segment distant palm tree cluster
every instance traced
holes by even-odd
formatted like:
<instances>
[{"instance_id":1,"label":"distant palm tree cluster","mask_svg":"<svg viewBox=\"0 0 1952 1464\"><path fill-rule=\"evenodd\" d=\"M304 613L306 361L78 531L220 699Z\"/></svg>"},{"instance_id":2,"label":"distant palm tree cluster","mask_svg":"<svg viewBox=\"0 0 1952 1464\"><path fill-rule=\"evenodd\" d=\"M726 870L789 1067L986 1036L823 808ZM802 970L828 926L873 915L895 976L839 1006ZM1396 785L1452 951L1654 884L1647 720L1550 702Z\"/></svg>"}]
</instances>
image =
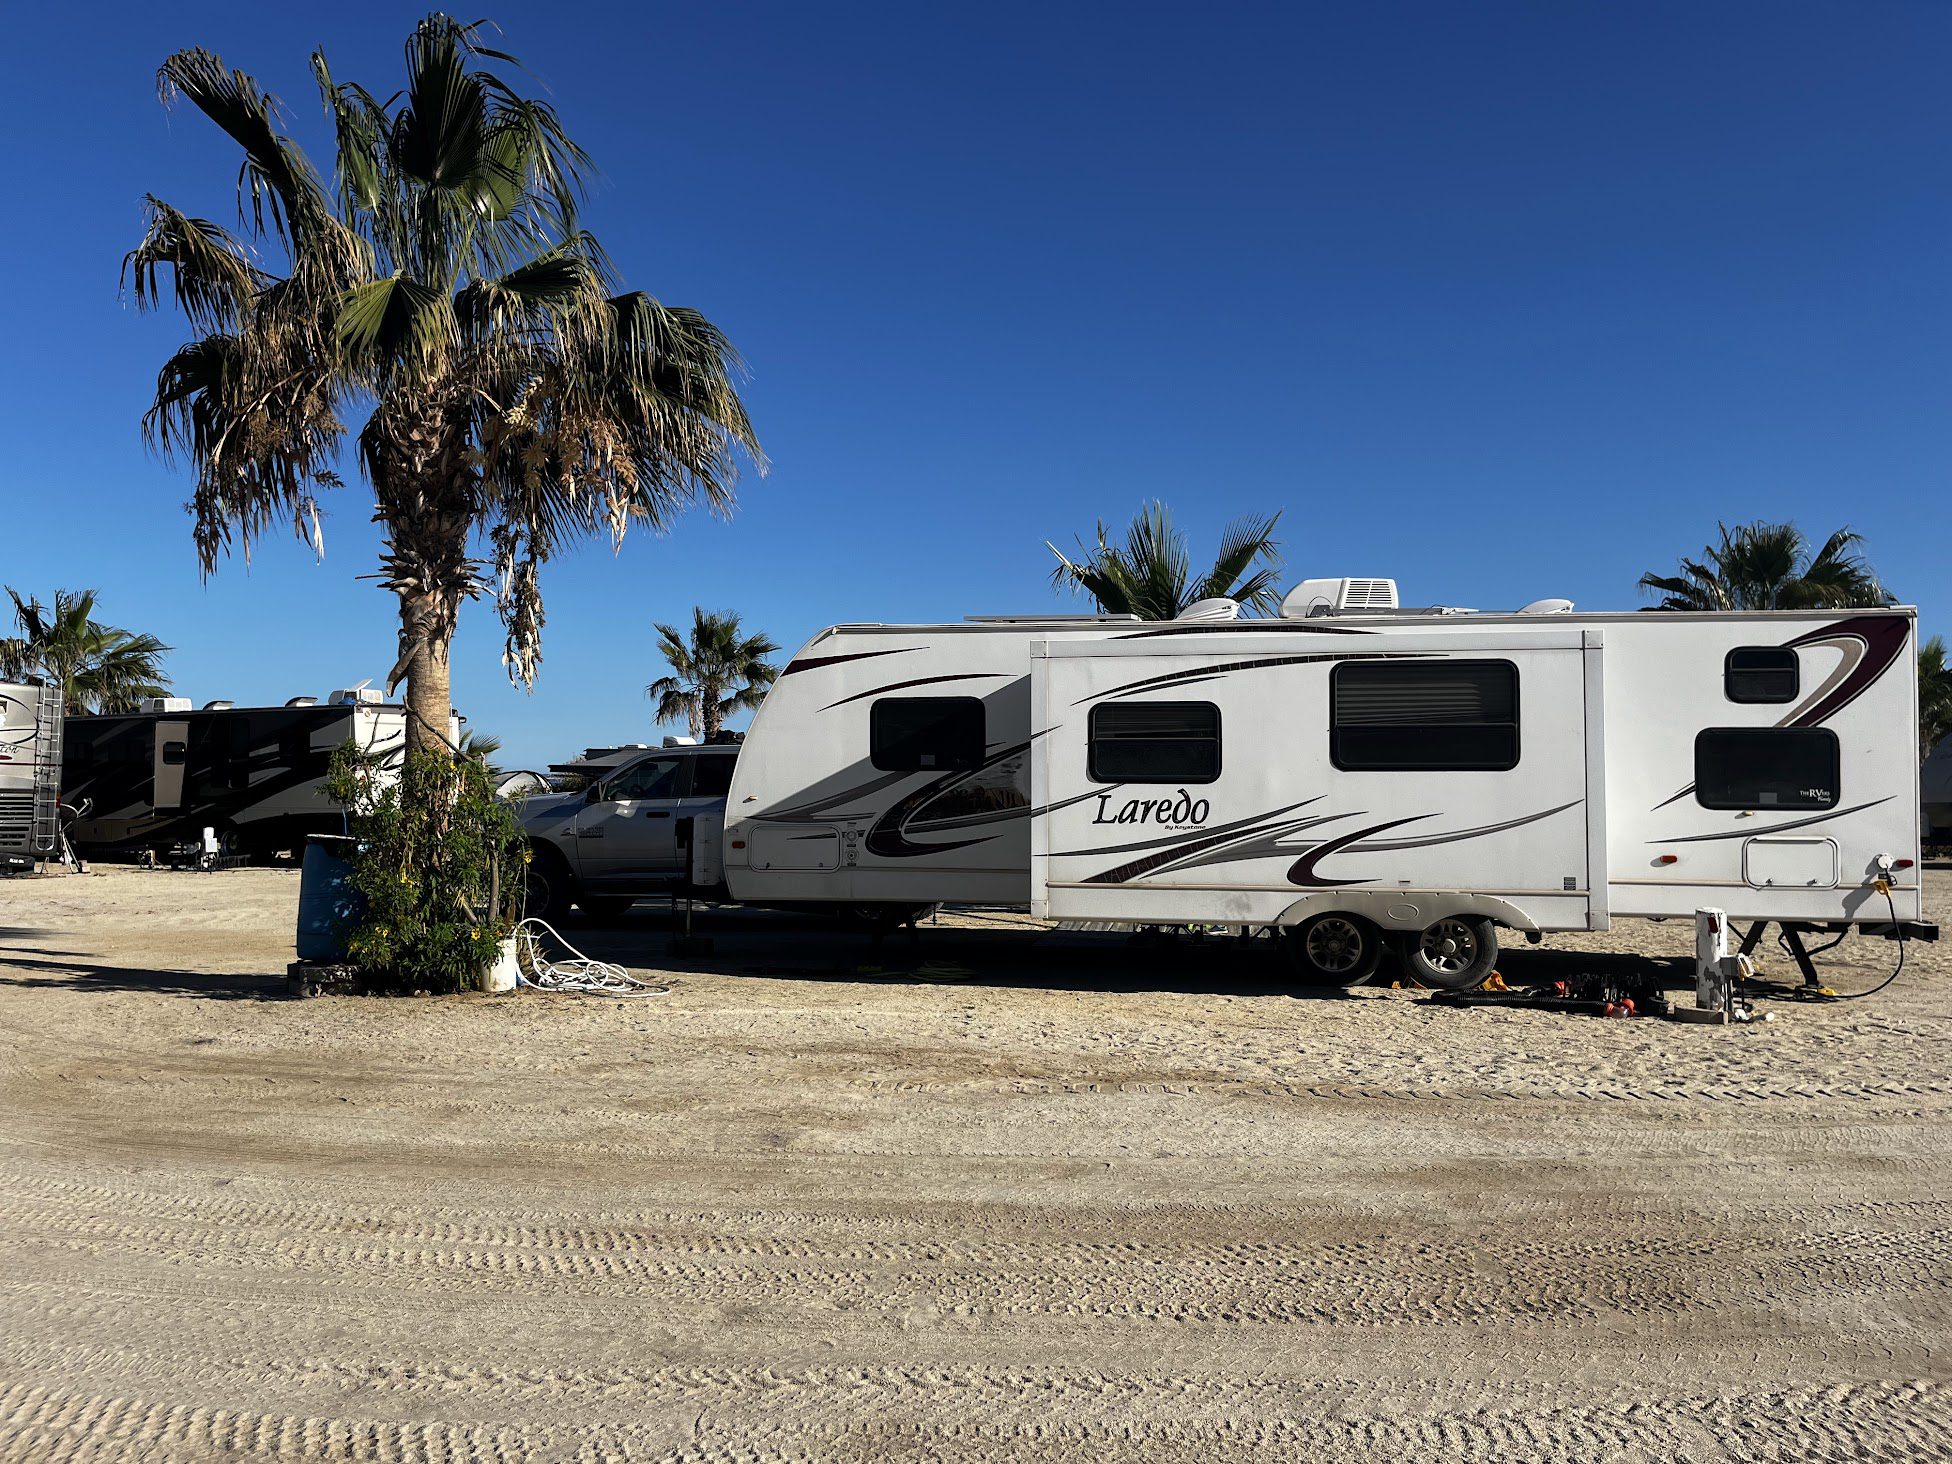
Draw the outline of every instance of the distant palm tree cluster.
<instances>
[{"instance_id":1,"label":"distant palm tree cluster","mask_svg":"<svg viewBox=\"0 0 1952 1464\"><path fill-rule=\"evenodd\" d=\"M763 634L745 634L736 613L714 614L695 606L693 623L688 637L672 625L657 624L659 648L673 673L646 686L646 694L655 700L657 722L685 721L691 735L709 741L717 737L726 718L739 711L757 709L780 670L768 660L780 648Z\"/></svg>"},{"instance_id":2,"label":"distant palm tree cluster","mask_svg":"<svg viewBox=\"0 0 1952 1464\"><path fill-rule=\"evenodd\" d=\"M16 634L0 639L0 680L19 681L35 677L60 688L66 713L76 714L134 711L142 699L163 694L171 684L163 669L163 657L172 649L152 635L133 633L95 620L96 590L56 590L51 608L9 586L5 591L12 603Z\"/></svg>"},{"instance_id":3,"label":"distant palm tree cluster","mask_svg":"<svg viewBox=\"0 0 1952 1464\"><path fill-rule=\"evenodd\" d=\"M1891 603L1891 598L1861 553L1862 537L1840 528L1812 552L1810 543L1795 524L1758 521L1733 527L1718 523L1719 543L1705 546L1700 560L1683 558L1677 575L1644 574L1639 582L1643 591L1660 594L1659 610L1703 611L1873 607Z\"/></svg>"}]
</instances>

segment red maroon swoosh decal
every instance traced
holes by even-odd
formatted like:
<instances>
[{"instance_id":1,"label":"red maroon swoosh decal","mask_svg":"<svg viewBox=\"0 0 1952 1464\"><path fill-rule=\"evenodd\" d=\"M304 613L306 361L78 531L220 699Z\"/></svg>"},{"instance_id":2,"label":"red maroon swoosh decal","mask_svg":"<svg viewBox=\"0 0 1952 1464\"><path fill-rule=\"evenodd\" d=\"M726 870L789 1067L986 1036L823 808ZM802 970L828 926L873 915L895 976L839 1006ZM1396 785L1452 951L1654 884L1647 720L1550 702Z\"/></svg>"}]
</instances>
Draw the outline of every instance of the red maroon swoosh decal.
<instances>
[{"instance_id":1,"label":"red maroon swoosh decal","mask_svg":"<svg viewBox=\"0 0 1952 1464\"><path fill-rule=\"evenodd\" d=\"M1392 820L1345 834L1319 844L1294 862L1286 878L1294 885L1323 888L1370 883L1371 879L1340 880L1320 877L1315 872L1315 867L1322 859L1372 835L1433 816L1426 814Z\"/></svg>"}]
</instances>

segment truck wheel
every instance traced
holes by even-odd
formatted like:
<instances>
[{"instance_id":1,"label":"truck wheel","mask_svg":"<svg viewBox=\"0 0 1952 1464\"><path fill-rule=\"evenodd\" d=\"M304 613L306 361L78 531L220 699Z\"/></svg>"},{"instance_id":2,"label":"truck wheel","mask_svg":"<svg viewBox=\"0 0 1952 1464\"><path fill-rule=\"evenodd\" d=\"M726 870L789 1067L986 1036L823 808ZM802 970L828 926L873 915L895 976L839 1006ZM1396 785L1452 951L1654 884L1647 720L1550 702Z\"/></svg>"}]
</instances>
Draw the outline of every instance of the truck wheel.
<instances>
[{"instance_id":1,"label":"truck wheel","mask_svg":"<svg viewBox=\"0 0 1952 1464\"><path fill-rule=\"evenodd\" d=\"M1484 917L1453 916L1440 919L1415 934L1405 932L1399 952L1405 975L1426 986L1453 991L1472 991L1481 985L1491 972L1499 950L1494 922Z\"/></svg>"},{"instance_id":2,"label":"truck wheel","mask_svg":"<svg viewBox=\"0 0 1952 1464\"><path fill-rule=\"evenodd\" d=\"M565 861L555 851L544 846L534 846L526 874L525 915L554 924L562 922L568 914L575 895L573 880Z\"/></svg>"},{"instance_id":3,"label":"truck wheel","mask_svg":"<svg viewBox=\"0 0 1952 1464\"><path fill-rule=\"evenodd\" d=\"M1283 933L1282 950L1296 976L1306 985L1352 987L1366 982L1377 969L1381 953L1381 936L1374 925L1359 916L1338 912L1327 912Z\"/></svg>"}]
</instances>

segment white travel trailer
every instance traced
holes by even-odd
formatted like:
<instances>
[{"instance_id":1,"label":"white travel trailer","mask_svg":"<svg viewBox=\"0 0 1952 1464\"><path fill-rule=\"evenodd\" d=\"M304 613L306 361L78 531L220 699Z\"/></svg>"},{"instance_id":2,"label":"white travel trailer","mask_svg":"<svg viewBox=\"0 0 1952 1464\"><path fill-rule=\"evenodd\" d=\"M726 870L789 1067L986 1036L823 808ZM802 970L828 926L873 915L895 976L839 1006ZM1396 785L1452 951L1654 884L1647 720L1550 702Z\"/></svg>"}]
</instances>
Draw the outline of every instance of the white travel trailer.
<instances>
[{"instance_id":1,"label":"white travel trailer","mask_svg":"<svg viewBox=\"0 0 1952 1464\"><path fill-rule=\"evenodd\" d=\"M59 845L58 798L62 753L62 701L59 689L42 685L0 684L0 868L26 867L55 855Z\"/></svg>"},{"instance_id":2,"label":"white travel trailer","mask_svg":"<svg viewBox=\"0 0 1952 1464\"><path fill-rule=\"evenodd\" d=\"M1311 581L1296 589L1277 620L1202 618L1147 625L1125 617L994 618L940 626L844 625L821 632L790 661L753 722L733 779L722 845L730 894L750 903L1012 902L1050 918L1133 925L1216 924L1277 931L1304 976L1341 983L1365 978L1390 944L1415 976L1444 985L1473 986L1492 968L1497 931L1605 930L1615 916L1689 916L1701 905L1794 931L1849 926L1932 934L1921 921L1914 611L1574 614L1568 601L1544 601L1514 613L1397 609L1390 581Z\"/></svg>"}]
</instances>

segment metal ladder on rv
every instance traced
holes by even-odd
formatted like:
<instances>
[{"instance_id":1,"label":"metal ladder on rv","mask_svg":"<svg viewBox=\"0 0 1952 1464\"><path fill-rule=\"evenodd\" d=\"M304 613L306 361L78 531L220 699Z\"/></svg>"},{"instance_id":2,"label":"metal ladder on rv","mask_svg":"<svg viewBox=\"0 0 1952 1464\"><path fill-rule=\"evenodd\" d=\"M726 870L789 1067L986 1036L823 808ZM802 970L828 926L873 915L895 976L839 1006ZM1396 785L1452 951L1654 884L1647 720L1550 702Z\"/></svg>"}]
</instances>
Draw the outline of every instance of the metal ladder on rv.
<instances>
[{"instance_id":1,"label":"metal ladder on rv","mask_svg":"<svg viewBox=\"0 0 1952 1464\"><path fill-rule=\"evenodd\" d=\"M37 860L45 860L65 851L59 811L63 742L63 708L59 687L43 686L37 701L35 735L33 752L35 773L28 852Z\"/></svg>"}]
</instances>

